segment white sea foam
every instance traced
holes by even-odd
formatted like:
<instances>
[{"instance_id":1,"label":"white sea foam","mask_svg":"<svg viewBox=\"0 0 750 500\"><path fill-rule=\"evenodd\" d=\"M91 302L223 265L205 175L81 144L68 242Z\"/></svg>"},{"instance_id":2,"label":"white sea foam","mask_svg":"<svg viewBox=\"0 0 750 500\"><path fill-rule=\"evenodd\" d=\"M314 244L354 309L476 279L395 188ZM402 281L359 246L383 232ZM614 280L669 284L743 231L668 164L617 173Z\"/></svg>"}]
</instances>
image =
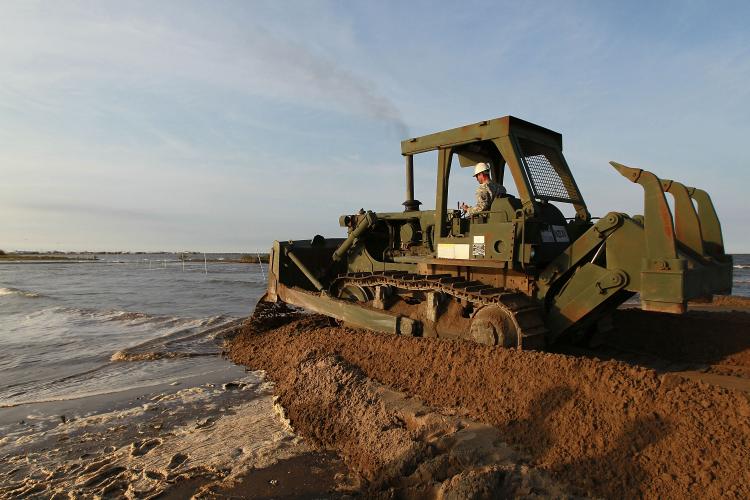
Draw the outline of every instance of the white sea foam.
<instances>
[{"instance_id":1,"label":"white sea foam","mask_svg":"<svg viewBox=\"0 0 750 500\"><path fill-rule=\"evenodd\" d=\"M227 320L227 316L219 315L202 318L188 318L176 316L154 315L143 312L111 309L76 308L74 307L56 306L35 311L27 315L27 319L41 318L47 316L63 316L73 319L86 319L104 322L121 322L133 325L152 324L161 328L174 327L196 327L211 326Z\"/></svg>"},{"instance_id":2,"label":"white sea foam","mask_svg":"<svg viewBox=\"0 0 750 500\"><path fill-rule=\"evenodd\" d=\"M122 496L125 489L153 498L174 490L175 483L191 478L232 481L252 469L261 469L279 461L311 451L304 441L295 434L275 410L273 397L262 389L260 374L251 374L232 383L233 390L225 390L209 384L187 388L175 393L159 393L148 402L122 409L71 416L61 421L59 415L49 416L42 422L15 424L1 428L0 449L9 468L15 470L0 488L5 492L31 491L38 496L51 497L55 492L74 491L85 497ZM103 445L92 447L93 441ZM169 433L161 430L168 425ZM55 444L44 449L48 442Z\"/></svg>"},{"instance_id":3,"label":"white sea foam","mask_svg":"<svg viewBox=\"0 0 750 500\"><path fill-rule=\"evenodd\" d=\"M29 298L38 298L42 296L41 294L33 292L18 289L10 287L0 287L0 296L6 296L10 295L21 296Z\"/></svg>"}]
</instances>

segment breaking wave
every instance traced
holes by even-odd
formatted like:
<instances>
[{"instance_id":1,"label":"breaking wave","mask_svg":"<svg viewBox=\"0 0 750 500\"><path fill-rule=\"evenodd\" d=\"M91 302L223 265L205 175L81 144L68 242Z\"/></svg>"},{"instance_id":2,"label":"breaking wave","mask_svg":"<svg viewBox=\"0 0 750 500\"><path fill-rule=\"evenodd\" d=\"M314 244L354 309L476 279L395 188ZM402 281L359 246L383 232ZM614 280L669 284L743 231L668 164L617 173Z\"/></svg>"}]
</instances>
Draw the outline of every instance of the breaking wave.
<instances>
[{"instance_id":1,"label":"breaking wave","mask_svg":"<svg viewBox=\"0 0 750 500\"><path fill-rule=\"evenodd\" d=\"M30 319L48 316L63 316L78 320L82 319L100 322L121 322L133 325L145 325L152 324L160 328L179 327L195 327L212 326L227 320L226 316L220 315L197 319L174 316L149 314L144 312L110 309L79 308L60 306L42 309L27 315Z\"/></svg>"},{"instance_id":2,"label":"breaking wave","mask_svg":"<svg viewBox=\"0 0 750 500\"><path fill-rule=\"evenodd\" d=\"M0 296L12 295L21 296L29 298L37 298L42 297L42 294L37 293L19 289L10 287L0 287Z\"/></svg>"},{"instance_id":3,"label":"breaking wave","mask_svg":"<svg viewBox=\"0 0 750 500\"><path fill-rule=\"evenodd\" d=\"M221 315L198 318L152 315L142 312L118 310L105 310L63 307L60 306L41 310L28 317L35 319L48 315L61 317L64 321L77 320L91 321L96 324L111 322L122 323L124 328L136 327L158 332L156 336L132 346L117 351L109 357L111 362L130 361L144 361L214 355L221 353L219 344L226 334L242 323L241 319Z\"/></svg>"},{"instance_id":4,"label":"breaking wave","mask_svg":"<svg viewBox=\"0 0 750 500\"><path fill-rule=\"evenodd\" d=\"M84 370L42 380L27 380L0 387L0 408L41 401L59 401L95 395L114 393L138 387L145 387L180 379L195 371L197 366L204 366L213 371L211 357L217 358L221 352L223 340L233 335L244 320L226 316L217 316L195 319L158 316L122 311L99 311L84 309L58 307L45 310L54 314L64 314L64 321L70 321L70 315L93 316L105 321L129 321L125 327L146 325L147 329L153 331L157 336L117 351L97 365ZM190 358L203 358L199 365L175 363ZM128 330L122 330L122 335L127 335Z\"/></svg>"},{"instance_id":5,"label":"breaking wave","mask_svg":"<svg viewBox=\"0 0 750 500\"><path fill-rule=\"evenodd\" d=\"M205 352L201 353L197 352L177 352L163 351L141 352L129 352L129 350L123 350L115 352L109 360L115 362L152 361L166 359L191 358L194 357L215 355L219 352Z\"/></svg>"},{"instance_id":6,"label":"breaking wave","mask_svg":"<svg viewBox=\"0 0 750 500\"><path fill-rule=\"evenodd\" d=\"M139 344L117 351L111 356L110 361L114 362L133 361L145 361L215 355L220 354L220 342L225 338L234 334L244 320L240 319L228 319L218 316L208 319L214 326L197 330L195 326L181 329L171 333L145 341Z\"/></svg>"}]
</instances>

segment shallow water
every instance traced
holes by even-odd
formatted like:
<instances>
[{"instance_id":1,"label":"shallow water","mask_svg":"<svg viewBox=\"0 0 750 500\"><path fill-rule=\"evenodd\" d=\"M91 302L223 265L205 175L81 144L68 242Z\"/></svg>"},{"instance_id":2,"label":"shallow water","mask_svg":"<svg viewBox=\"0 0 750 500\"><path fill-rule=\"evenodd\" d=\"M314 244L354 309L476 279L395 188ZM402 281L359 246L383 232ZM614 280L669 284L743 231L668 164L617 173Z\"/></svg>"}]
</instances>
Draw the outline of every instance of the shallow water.
<instances>
[{"instance_id":1,"label":"shallow water","mask_svg":"<svg viewBox=\"0 0 750 500\"><path fill-rule=\"evenodd\" d=\"M0 408L26 403L70 399L168 383L203 372L216 370L222 330L249 314L265 289L265 265L224 263L180 262L172 255L99 255L99 262L3 263L0 267ZM232 255L209 255L210 259Z\"/></svg>"},{"instance_id":2,"label":"shallow water","mask_svg":"<svg viewBox=\"0 0 750 500\"><path fill-rule=\"evenodd\" d=\"M734 260L733 287L733 295L750 296L750 254L737 254L733 256Z\"/></svg>"}]
</instances>

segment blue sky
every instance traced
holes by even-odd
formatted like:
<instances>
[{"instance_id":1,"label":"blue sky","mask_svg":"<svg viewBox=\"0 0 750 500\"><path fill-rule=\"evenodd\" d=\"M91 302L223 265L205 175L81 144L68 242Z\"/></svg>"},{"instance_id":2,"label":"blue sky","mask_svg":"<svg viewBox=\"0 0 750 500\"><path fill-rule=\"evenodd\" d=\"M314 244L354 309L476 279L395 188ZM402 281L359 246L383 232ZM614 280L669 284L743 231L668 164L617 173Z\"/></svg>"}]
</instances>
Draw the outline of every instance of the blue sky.
<instances>
[{"instance_id":1,"label":"blue sky","mask_svg":"<svg viewBox=\"0 0 750 500\"><path fill-rule=\"evenodd\" d=\"M0 249L253 251L266 249L274 239L304 239L316 234L341 235L337 216L364 208L379 211L397 211L405 195L399 140L510 113L563 133L566 157L593 215L612 210L642 213L642 190L617 174L606 162L614 160L707 189L714 199L730 252L750 252L750 233L747 229L750 116L750 5L745 2L382 2L313 0L296 2L72 2L3 2L0 6L0 205L3 214ZM434 199L434 157L417 159L417 196L425 203ZM474 187L468 174L450 192L471 201Z\"/></svg>"}]
</instances>

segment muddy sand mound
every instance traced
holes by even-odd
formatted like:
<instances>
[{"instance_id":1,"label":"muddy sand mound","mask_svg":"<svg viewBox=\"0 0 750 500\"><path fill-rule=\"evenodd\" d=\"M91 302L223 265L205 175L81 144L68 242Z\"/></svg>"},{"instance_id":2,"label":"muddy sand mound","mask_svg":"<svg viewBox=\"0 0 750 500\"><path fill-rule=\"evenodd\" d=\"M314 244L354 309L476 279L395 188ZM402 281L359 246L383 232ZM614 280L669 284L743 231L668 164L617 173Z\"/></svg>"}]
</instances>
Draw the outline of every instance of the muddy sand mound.
<instances>
[{"instance_id":1,"label":"muddy sand mound","mask_svg":"<svg viewBox=\"0 0 750 500\"><path fill-rule=\"evenodd\" d=\"M368 480L371 490L428 489L437 495L448 484L481 474L482 467L493 467L489 454L466 467L435 474L429 464L430 473L420 477L419 468L441 454L426 450L441 449L401 417L397 418L372 394L382 389L399 391L426 404L434 415L453 416L494 428L496 447L512 446L514 454L494 463L503 469L496 482L480 482L497 494L520 477L509 464L525 463L541 483L539 494L548 495L557 486L543 481L548 477L576 495L615 497L749 497L750 486L750 402L746 394L619 362L549 353L523 352L459 342L399 337L333 326L325 317L287 317L288 323L265 331L256 324L247 327L230 345L230 356L234 361L269 373L292 424L303 435L342 454L349 466Z\"/></svg>"},{"instance_id":2,"label":"muddy sand mound","mask_svg":"<svg viewBox=\"0 0 750 500\"><path fill-rule=\"evenodd\" d=\"M458 416L442 413L366 377L361 371L334 355L312 355L301 361L296 372L289 371L277 389L290 417L317 442L337 450L346 458L350 466L361 473L366 482L364 489L372 493L381 491L401 497L475 498L494 493L506 497L535 494L560 497L564 491L543 473L520 465L519 453L506 444L495 427Z\"/></svg>"}]
</instances>

